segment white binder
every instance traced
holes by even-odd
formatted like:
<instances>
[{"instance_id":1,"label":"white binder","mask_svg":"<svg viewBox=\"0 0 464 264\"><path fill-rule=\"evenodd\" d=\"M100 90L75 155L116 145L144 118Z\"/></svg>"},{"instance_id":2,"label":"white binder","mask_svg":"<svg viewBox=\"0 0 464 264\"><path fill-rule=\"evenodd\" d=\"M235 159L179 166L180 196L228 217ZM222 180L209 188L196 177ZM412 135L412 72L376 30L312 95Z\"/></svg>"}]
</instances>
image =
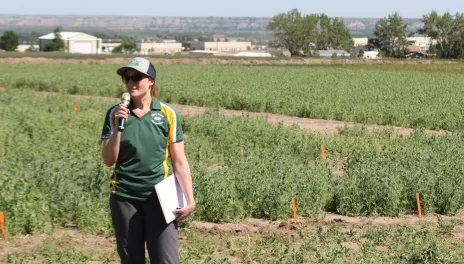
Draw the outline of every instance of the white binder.
<instances>
[{"instance_id":1,"label":"white binder","mask_svg":"<svg viewBox=\"0 0 464 264\"><path fill-rule=\"evenodd\" d=\"M177 208L181 208L187 205L187 202L181 187L178 182L174 174L170 174L167 178L155 185L155 190L159 201L167 224L168 224L175 220L179 216L171 212Z\"/></svg>"}]
</instances>

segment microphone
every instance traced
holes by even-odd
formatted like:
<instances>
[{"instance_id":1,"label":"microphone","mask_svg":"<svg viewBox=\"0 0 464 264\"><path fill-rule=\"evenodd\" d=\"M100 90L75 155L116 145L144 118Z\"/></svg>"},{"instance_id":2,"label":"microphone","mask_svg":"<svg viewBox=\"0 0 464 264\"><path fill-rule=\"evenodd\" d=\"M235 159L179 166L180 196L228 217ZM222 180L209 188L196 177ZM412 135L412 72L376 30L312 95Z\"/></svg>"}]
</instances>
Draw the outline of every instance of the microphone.
<instances>
[{"instance_id":1,"label":"microphone","mask_svg":"<svg viewBox=\"0 0 464 264\"><path fill-rule=\"evenodd\" d=\"M123 104L127 107L129 106L130 102L130 94L128 93L123 93L121 97L121 104ZM119 118L118 121L118 131L123 132L124 130L124 126L126 119L124 118Z\"/></svg>"}]
</instances>

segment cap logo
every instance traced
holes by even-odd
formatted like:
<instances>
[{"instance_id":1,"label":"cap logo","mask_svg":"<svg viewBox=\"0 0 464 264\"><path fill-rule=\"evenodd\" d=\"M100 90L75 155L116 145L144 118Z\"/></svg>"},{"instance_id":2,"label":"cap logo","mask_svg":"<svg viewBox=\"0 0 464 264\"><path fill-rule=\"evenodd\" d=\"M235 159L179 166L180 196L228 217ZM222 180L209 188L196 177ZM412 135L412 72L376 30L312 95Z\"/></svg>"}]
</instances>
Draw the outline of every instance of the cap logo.
<instances>
[{"instance_id":1,"label":"cap logo","mask_svg":"<svg viewBox=\"0 0 464 264\"><path fill-rule=\"evenodd\" d=\"M140 63L136 60L134 59L130 61L128 65L129 66L140 66Z\"/></svg>"}]
</instances>

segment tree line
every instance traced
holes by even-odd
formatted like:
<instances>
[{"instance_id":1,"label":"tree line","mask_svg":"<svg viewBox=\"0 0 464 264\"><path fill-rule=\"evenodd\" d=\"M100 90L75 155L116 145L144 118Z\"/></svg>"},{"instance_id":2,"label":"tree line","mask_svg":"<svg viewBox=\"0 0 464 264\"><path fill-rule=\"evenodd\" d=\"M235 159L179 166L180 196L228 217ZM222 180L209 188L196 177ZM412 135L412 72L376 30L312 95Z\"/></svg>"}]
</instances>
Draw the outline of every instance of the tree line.
<instances>
[{"instance_id":1,"label":"tree line","mask_svg":"<svg viewBox=\"0 0 464 264\"><path fill-rule=\"evenodd\" d=\"M408 43L407 37L413 36L417 34L431 38L429 53L439 58L451 59L455 58L460 59L464 58L464 14L457 13L453 16L448 12L440 16L435 10L430 13L422 16L423 27L416 32L408 32L408 25L397 12L379 20L375 26L374 37L368 39L367 50L380 50L388 57L404 57L407 51ZM269 22L267 29L273 32L275 37L271 45L288 49L292 55L317 56L317 50L329 50L342 49L348 52L353 51L353 43L351 35L343 20L336 18L331 18L324 14L314 14L302 15L297 9L275 15Z\"/></svg>"},{"instance_id":2,"label":"tree line","mask_svg":"<svg viewBox=\"0 0 464 264\"><path fill-rule=\"evenodd\" d=\"M464 59L464 14L458 13L454 15L448 12L440 16L435 10L429 14L423 15L422 20L423 26L417 32L408 32L408 25L397 12L379 20L375 25L374 36L368 40L367 50L381 50L386 56L395 57L404 57L407 51L408 43L407 37L418 34L423 36L430 37L433 42L430 46L429 53L439 58L452 59ZM269 22L267 28L275 37L269 44L275 47L280 47L288 49L292 55L318 56L317 50L332 50L341 49L351 53L353 49L353 41L350 33L342 19L329 17L324 14L311 14L303 15L296 8L287 12L275 15ZM0 49L14 52L19 44L19 36L13 31L6 31L0 37ZM57 27L54 32L54 39L44 47L44 51L65 51L65 45L61 35L62 27ZM135 43L124 41L121 45L114 50L115 53L136 50ZM184 42L188 37L178 39Z\"/></svg>"}]
</instances>

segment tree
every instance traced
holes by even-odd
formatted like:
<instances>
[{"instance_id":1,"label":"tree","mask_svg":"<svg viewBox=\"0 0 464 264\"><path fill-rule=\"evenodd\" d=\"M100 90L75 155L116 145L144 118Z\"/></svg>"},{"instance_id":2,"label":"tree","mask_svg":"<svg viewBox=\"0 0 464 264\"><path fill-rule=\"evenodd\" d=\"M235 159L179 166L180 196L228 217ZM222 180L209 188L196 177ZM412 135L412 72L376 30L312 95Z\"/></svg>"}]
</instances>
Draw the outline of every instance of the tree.
<instances>
[{"instance_id":1,"label":"tree","mask_svg":"<svg viewBox=\"0 0 464 264\"><path fill-rule=\"evenodd\" d=\"M386 52L387 56L396 57L402 57L408 44L406 36L407 23L404 23L402 17L396 12L392 15L390 15L386 18L381 19L376 23L375 28L374 35L377 39L381 50Z\"/></svg>"},{"instance_id":2,"label":"tree","mask_svg":"<svg viewBox=\"0 0 464 264\"><path fill-rule=\"evenodd\" d=\"M271 19L268 24L267 29L274 32L277 42L273 45L284 47L288 49L292 55L298 54L302 50L304 46L309 45L308 37L304 36L305 32L305 19L297 9L292 9L286 13L282 13L278 14Z\"/></svg>"},{"instance_id":3,"label":"tree","mask_svg":"<svg viewBox=\"0 0 464 264\"><path fill-rule=\"evenodd\" d=\"M317 17L318 21L317 27L318 31L316 32L317 38L316 45L317 49L322 50L342 49L350 52L353 48L354 44L350 34L343 21L337 18L331 18L324 14L322 14Z\"/></svg>"},{"instance_id":4,"label":"tree","mask_svg":"<svg viewBox=\"0 0 464 264\"><path fill-rule=\"evenodd\" d=\"M6 31L0 38L0 48L7 51L15 51L17 47L19 44L19 38L17 34L13 31Z\"/></svg>"},{"instance_id":5,"label":"tree","mask_svg":"<svg viewBox=\"0 0 464 264\"><path fill-rule=\"evenodd\" d=\"M368 38L368 43L366 47L367 52L368 51L372 51L381 49L381 45L379 41L376 37L372 37L374 38Z\"/></svg>"},{"instance_id":6,"label":"tree","mask_svg":"<svg viewBox=\"0 0 464 264\"><path fill-rule=\"evenodd\" d=\"M121 44L113 49L112 53L126 53L130 54L134 53L137 49L136 43L130 42L122 42Z\"/></svg>"},{"instance_id":7,"label":"tree","mask_svg":"<svg viewBox=\"0 0 464 264\"><path fill-rule=\"evenodd\" d=\"M440 17L436 11L432 11L431 14L425 15L423 16L422 21L424 25L418 32L425 35L436 41L436 44L432 45L430 50L438 57L443 58L464 58L464 14L457 13L453 16L448 12L441 16Z\"/></svg>"},{"instance_id":8,"label":"tree","mask_svg":"<svg viewBox=\"0 0 464 264\"><path fill-rule=\"evenodd\" d=\"M44 51L64 51L65 47L65 45L64 40L63 40L61 35L62 29L59 25L54 31L54 38L51 43L46 44L44 48Z\"/></svg>"},{"instance_id":9,"label":"tree","mask_svg":"<svg viewBox=\"0 0 464 264\"><path fill-rule=\"evenodd\" d=\"M350 34L343 21L337 18L331 18L324 14L312 14L303 16L296 8L286 13L280 13L273 17L268 24L267 29L274 32L275 36L275 40L273 44L282 47L289 49L292 55L298 54L302 51L309 55L315 53L311 49L317 50L318 49L326 50L331 49L344 49L350 52L353 46L353 42Z\"/></svg>"}]
</instances>

